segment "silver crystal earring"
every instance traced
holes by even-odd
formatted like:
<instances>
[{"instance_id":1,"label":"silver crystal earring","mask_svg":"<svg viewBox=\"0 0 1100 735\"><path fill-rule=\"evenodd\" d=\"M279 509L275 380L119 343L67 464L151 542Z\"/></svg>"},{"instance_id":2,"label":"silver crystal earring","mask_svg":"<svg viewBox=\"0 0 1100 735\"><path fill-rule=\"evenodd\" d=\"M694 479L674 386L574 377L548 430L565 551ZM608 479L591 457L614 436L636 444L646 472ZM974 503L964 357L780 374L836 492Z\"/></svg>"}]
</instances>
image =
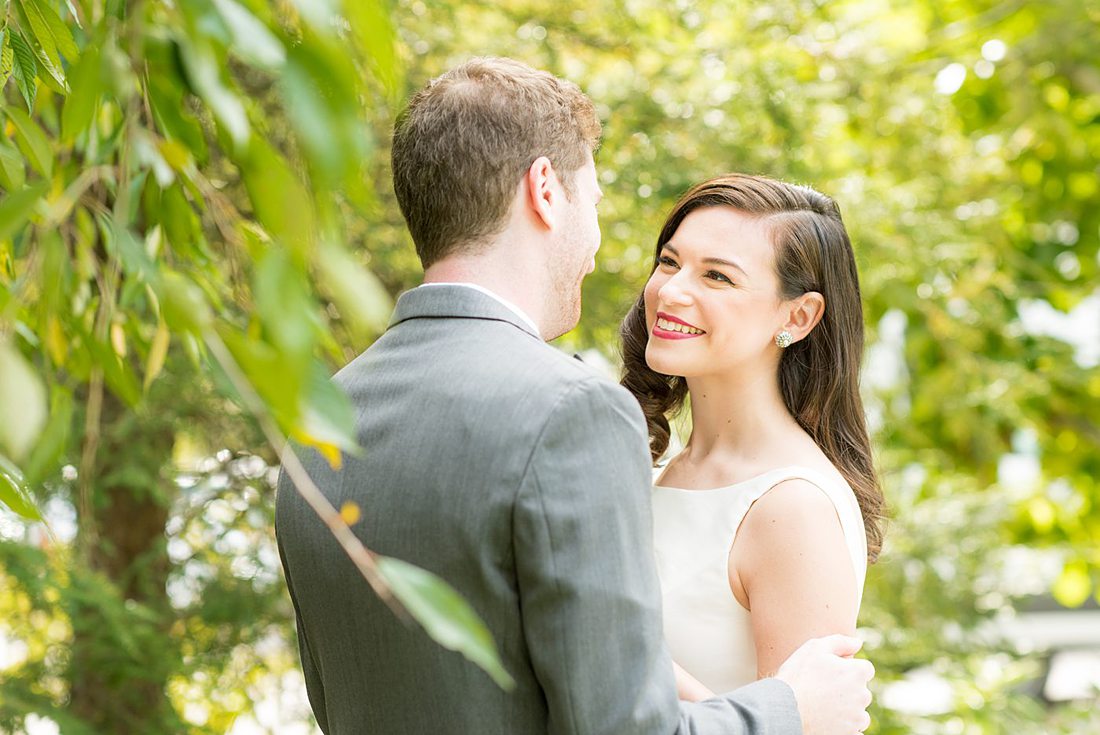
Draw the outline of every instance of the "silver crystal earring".
<instances>
[{"instance_id":1,"label":"silver crystal earring","mask_svg":"<svg viewBox=\"0 0 1100 735\"><path fill-rule=\"evenodd\" d=\"M781 330L775 337L775 342L778 347L782 349L785 349L793 343L793 336L788 330Z\"/></svg>"}]
</instances>

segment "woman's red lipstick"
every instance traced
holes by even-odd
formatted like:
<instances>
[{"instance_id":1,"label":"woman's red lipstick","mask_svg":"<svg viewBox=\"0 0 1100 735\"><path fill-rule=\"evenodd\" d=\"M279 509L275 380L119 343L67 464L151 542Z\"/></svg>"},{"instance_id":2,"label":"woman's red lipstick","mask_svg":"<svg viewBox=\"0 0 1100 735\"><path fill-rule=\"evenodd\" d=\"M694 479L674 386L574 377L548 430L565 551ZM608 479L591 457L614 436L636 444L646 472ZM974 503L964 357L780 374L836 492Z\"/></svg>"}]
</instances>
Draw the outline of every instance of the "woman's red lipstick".
<instances>
[{"instance_id":1,"label":"woman's red lipstick","mask_svg":"<svg viewBox=\"0 0 1100 735\"><path fill-rule=\"evenodd\" d=\"M695 338L704 335L704 331L685 321L663 312L657 312L655 322L652 328L653 336L665 339L675 340ZM677 331L680 329L696 331Z\"/></svg>"}]
</instances>

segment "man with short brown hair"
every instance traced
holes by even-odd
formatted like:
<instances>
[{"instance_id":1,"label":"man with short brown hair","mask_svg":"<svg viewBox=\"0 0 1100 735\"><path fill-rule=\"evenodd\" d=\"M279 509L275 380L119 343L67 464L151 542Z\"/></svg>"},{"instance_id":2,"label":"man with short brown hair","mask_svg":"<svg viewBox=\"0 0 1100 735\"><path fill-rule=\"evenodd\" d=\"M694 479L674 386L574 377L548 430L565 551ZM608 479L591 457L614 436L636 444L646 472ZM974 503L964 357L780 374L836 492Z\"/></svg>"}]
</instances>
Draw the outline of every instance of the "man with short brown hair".
<instances>
[{"instance_id":1,"label":"man with short brown hair","mask_svg":"<svg viewBox=\"0 0 1100 735\"><path fill-rule=\"evenodd\" d=\"M774 677L702 703L678 703L671 662L662 641L659 593L651 547L650 478L645 420L630 393L544 343L574 327L580 315L580 288L601 242L595 210L601 196L592 155L600 133L593 106L574 85L507 59L475 59L440 77L415 96L396 126L393 154L395 189L425 270L425 284L401 295L387 333L334 378L358 407L357 432L364 452L336 472L315 452L303 458L316 483L336 507L352 500L366 510L353 530L371 549L427 568L453 585L485 620L516 685L505 692L477 667L400 621L374 596L328 531L283 479L276 499L280 554L297 614L300 650L311 704L324 733L646 734L851 735L865 726L870 664L845 658L859 643L839 636L807 642Z\"/></svg>"}]
</instances>

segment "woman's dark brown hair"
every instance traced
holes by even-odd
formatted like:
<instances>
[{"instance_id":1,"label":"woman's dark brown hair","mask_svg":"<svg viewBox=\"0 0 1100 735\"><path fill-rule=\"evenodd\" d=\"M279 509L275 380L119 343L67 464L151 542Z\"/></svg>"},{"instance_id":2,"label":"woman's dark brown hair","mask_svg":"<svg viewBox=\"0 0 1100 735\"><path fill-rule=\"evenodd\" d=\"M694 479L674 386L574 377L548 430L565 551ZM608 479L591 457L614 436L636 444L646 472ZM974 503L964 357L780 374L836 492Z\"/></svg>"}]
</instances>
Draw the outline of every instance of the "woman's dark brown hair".
<instances>
[{"instance_id":1,"label":"woman's dark brown hair","mask_svg":"<svg viewBox=\"0 0 1100 735\"><path fill-rule=\"evenodd\" d=\"M823 295L826 309L819 324L804 338L782 351L778 373L779 387L788 410L843 475L857 497L865 523L869 561L875 562L883 541L884 500L875 471L859 388L860 366L865 341L860 290L854 254L837 205L832 199L807 187L788 184L757 176L730 173L694 186L677 202L660 232L654 257L654 270L662 249L691 211L720 205L763 220L772 238L781 297L786 301L812 291ZM685 378L657 373L648 367L645 356L649 335L643 295L639 297L624 320L620 331L624 366L622 385L632 392L640 404L648 424L653 462L667 450L670 436L669 416L681 409L688 391Z\"/></svg>"}]
</instances>

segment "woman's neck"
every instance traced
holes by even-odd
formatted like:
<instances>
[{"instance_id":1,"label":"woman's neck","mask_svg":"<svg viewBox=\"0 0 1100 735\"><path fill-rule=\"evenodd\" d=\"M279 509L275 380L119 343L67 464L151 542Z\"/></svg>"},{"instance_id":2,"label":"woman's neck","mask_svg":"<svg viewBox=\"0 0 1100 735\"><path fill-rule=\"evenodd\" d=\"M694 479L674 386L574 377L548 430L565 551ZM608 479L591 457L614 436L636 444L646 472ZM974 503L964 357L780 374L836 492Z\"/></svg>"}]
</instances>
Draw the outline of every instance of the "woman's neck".
<instances>
[{"instance_id":1,"label":"woman's neck","mask_svg":"<svg viewBox=\"0 0 1100 735\"><path fill-rule=\"evenodd\" d=\"M767 369L754 372L687 379L691 402L692 432L683 454L692 466L712 458L726 458L751 465L756 461L769 462L769 454L784 446L794 450L790 438L805 435L785 406L774 371Z\"/></svg>"}]
</instances>

